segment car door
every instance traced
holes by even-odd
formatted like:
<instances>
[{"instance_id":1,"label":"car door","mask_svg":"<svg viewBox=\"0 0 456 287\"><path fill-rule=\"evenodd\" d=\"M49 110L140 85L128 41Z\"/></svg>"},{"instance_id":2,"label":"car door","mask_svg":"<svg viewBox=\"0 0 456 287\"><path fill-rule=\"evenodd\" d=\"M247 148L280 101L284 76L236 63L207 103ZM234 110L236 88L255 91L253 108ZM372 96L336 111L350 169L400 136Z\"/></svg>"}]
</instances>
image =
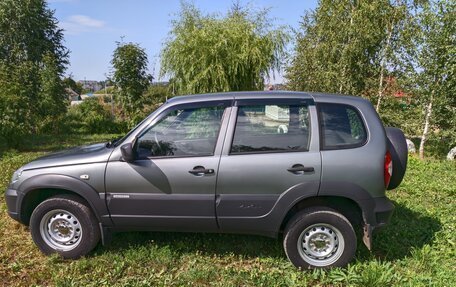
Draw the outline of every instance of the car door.
<instances>
[{"instance_id":1,"label":"car door","mask_svg":"<svg viewBox=\"0 0 456 287\"><path fill-rule=\"evenodd\" d=\"M317 118L312 99L236 99L236 103L231 112L231 117L223 152L221 157L217 185L217 202L216 209L219 226L222 231L231 232L241 232L265 234L273 234L276 230L281 214L273 211L281 209L286 212L288 201L301 197L316 196L318 192L321 172L321 162L318 144L318 134Z\"/></svg>"},{"instance_id":2,"label":"car door","mask_svg":"<svg viewBox=\"0 0 456 287\"><path fill-rule=\"evenodd\" d=\"M217 229L214 204L216 179L222 144L228 120L231 101L220 101L195 104L185 104L171 107L162 112L154 121L137 136L133 146L137 159L131 163L117 160L108 162L106 173L107 204L113 221L116 226L135 227L149 227L154 230L176 230L211 231Z\"/></svg>"}]
</instances>

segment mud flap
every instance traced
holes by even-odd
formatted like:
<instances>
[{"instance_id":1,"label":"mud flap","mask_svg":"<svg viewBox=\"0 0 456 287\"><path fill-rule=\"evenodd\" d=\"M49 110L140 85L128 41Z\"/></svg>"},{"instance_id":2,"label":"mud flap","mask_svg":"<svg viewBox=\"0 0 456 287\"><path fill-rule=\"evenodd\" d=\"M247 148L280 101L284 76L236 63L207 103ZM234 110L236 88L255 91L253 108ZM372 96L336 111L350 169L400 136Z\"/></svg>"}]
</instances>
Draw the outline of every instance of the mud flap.
<instances>
[{"instance_id":1,"label":"mud flap","mask_svg":"<svg viewBox=\"0 0 456 287\"><path fill-rule=\"evenodd\" d=\"M103 226L102 223L99 223L100 228L101 236L102 245L104 246L108 245L111 242L112 238L112 233L110 229L106 227Z\"/></svg>"},{"instance_id":2,"label":"mud flap","mask_svg":"<svg viewBox=\"0 0 456 287\"><path fill-rule=\"evenodd\" d=\"M363 242L368 249L370 251L371 251L372 245L372 226L371 228L370 224L365 224L363 228Z\"/></svg>"}]
</instances>

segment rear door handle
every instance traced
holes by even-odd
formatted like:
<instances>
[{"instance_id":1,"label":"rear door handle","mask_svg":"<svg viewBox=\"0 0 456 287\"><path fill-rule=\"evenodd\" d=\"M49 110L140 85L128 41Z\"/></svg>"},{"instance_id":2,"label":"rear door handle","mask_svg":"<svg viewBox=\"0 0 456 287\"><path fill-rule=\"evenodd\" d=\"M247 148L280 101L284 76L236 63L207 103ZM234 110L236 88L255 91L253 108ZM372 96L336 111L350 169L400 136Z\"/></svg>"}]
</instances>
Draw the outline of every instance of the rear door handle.
<instances>
[{"instance_id":1,"label":"rear door handle","mask_svg":"<svg viewBox=\"0 0 456 287\"><path fill-rule=\"evenodd\" d=\"M296 174L301 174L305 172L314 172L314 167L306 167L301 164L294 164L292 167L287 169L290 172Z\"/></svg>"},{"instance_id":2,"label":"rear door handle","mask_svg":"<svg viewBox=\"0 0 456 287\"><path fill-rule=\"evenodd\" d=\"M206 169L205 167L201 166L197 166L193 168L193 170L188 171L189 173L194 175L197 176L201 176L205 174L214 174L214 169Z\"/></svg>"}]
</instances>

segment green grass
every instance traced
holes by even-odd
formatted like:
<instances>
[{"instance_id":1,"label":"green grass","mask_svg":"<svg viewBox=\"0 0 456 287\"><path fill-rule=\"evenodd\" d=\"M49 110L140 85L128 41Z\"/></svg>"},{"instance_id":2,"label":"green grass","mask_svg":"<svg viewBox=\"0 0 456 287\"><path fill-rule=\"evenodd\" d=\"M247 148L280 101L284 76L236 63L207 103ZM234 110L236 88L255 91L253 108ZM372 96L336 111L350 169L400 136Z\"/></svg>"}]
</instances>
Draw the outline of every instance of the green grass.
<instances>
[{"instance_id":1,"label":"green grass","mask_svg":"<svg viewBox=\"0 0 456 287\"><path fill-rule=\"evenodd\" d=\"M412 157L409 162L409 166L405 180L398 189L388 192L389 197L395 202L396 210L390 225L374 235L374 250L370 252L359 242L355 261L345 269L338 269L300 272L289 263L278 240L254 236L237 235L139 232L114 235L112 244L106 247L99 246L88 257L75 261L68 261L55 256L47 257L42 255L32 242L28 229L8 217L3 195L0 199L0 286L26 286L31 285L54 286L266 286L456 286L456 199L456 163L432 160L421 161ZM112 135L80 137L76 136L46 137L35 138L23 143L18 150L0 151L0 189L3 194L14 169L48 151L72 145L109 139Z\"/></svg>"}]
</instances>

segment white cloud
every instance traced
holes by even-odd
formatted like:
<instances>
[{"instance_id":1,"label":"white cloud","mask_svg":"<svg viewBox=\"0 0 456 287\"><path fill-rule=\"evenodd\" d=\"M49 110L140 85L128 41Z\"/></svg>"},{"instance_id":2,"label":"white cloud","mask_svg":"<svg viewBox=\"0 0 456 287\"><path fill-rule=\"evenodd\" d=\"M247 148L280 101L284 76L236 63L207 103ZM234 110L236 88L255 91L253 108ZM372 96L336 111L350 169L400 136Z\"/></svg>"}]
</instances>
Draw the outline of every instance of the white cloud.
<instances>
[{"instance_id":1,"label":"white cloud","mask_svg":"<svg viewBox=\"0 0 456 287\"><path fill-rule=\"evenodd\" d=\"M94 29L100 29L105 27L106 23L101 20L95 19L85 15L72 15L65 20L60 23L61 28L63 28L67 34L79 34L85 32L94 31Z\"/></svg>"},{"instance_id":2,"label":"white cloud","mask_svg":"<svg viewBox=\"0 0 456 287\"><path fill-rule=\"evenodd\" d=\"M69 17L69 21L81 26L95 28L100 28L105 26L105 22L103 21L91 18L89 16L81 15L74 15Z\"/></svg>"}]
</instances>

